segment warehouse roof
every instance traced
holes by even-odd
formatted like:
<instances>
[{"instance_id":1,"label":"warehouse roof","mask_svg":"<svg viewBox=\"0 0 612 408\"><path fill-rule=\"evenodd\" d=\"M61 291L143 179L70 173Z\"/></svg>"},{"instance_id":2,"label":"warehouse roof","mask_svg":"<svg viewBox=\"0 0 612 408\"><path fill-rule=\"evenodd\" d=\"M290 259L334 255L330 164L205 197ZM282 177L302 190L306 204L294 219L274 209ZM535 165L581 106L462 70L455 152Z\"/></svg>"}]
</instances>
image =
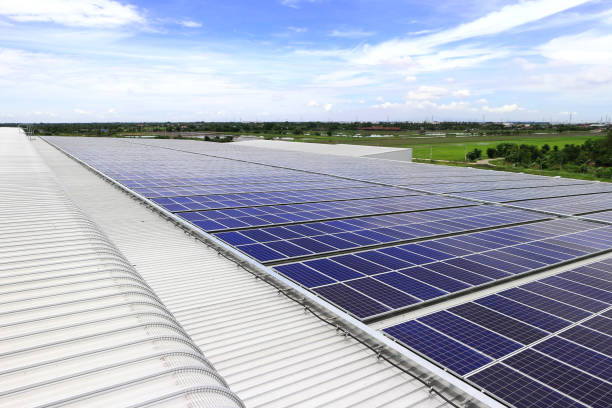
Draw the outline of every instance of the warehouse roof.
<instances>
[{"instance_id":1,"label":"warehouse roof","mask_svg":"<svg viewBox=\"0 0 612 408\"><path fill-rule=\"evenodd\" d=\"M145 281L101 230L69 199L31 143L15 129L0 129L0 405L19 407L83 406L236 407L244 406L178 322Z\"/></svg>"},{"instance_id":2,"label":"warehouse roof","mask_svg":"<svg viewBox=\"0 0 612 408\"><path fill-rule=\"evenodd\" d=\"M306 407L323 406L448 407L453 406L429 390L431 385L458 406L471 398L460 390L437 378L427 370L407 361L402 365L406 372L377 357L377 352L306 311L303 305L280 294L278 289L251 274L203 243L186 234L173 223L168 222L49 145L36 140L35 147L71 197L105 232L130 261L227 381L230 387L249 407L286 406ZM109 208L121 208L121 211L108 211Z\"/></svg>"}]
</instances>

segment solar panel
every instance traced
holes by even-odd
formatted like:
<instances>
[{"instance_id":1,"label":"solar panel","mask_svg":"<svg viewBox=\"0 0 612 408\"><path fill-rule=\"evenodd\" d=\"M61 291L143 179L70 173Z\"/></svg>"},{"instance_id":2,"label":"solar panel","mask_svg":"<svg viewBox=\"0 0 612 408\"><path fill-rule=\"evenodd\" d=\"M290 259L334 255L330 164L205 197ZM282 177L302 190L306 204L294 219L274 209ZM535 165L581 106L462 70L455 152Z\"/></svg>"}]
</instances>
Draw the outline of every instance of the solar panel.
<instances>
[{"instance_id":1,"label":"solar panel","mask_svg":"<svg viewBox=\"0 0 612 408\"><path fill-rule=\"evenodd\" d=\"M573 243L575 239L586 237L611 236L612 228L603 225L571 220L556 220L462 235L461 242L477 237L481 245L471 244L469 248L463 248L464 253L459 256L429 247L430 242L452 245L456 238L445 238L364 251L354 252L349 255L331 256L322 260L296 262L288 265L310 265L314 262L325 261L325 267L317 267L317 271L336 280L345 282L350 279L336 279L327 272L335 265L342 265L361 274L360 278L366 275L371 282L382 282L408 295L418 298L420 303L488 284L494 281L551 267L576 258L612 249L612 239L604 245L595 242L588 247L582 246L580 251L576 250ZM555 281L547 283L533 282L524 287L530 291L554 299L558 292L567 293L563 288L572 287L574 291L582 291L592 296L604 296L597 289L589 290L560 276L561 283ZM589 298L572 292L569 296L577 307L600 310L605 305L595 298ZM569 252L559 252L554 256L543 256L537 249L536 243L547 243L554 240L557 251L564 251L569 245ZM379 318L387 314L410 307L406 305L401 307L393 307L382 315L359 315L363 319ZM411 281L418 281L421 285L413 290L408 287ZM522 245L520 255L507 252ZM505 235L504 243L494 242L499 240L499 232ZM297 278L287 276L296 282L309 287ZM282 267L276 266L276 270L282 273ZM402 282L401 275L410 279ZM535 250L529 251L530 245L534 245ZM385 303L388 307L393 302L389 300ZM349 314L354 312L350 309L345 309Z\"/></svg>"},{"instance_id":2,"label":"solar panel","mask_svg":"<svg viewBox=\"0 0 612 408\"><path fill-rule=\"evenodd\" d=\"M300 246L301 239L305 234L313 240L325 244L318 250L311 246L306 249L319 254L354 248L376 245L486 228L510 224L546 219L544 215L500 207L484 206L489 208L464 207L447 210L439 210L381 216L362 217L358 219L345 219L336 221L305 223L299 225L308 228L309 233L304 234L294 227L290 226L278 228L253 228L235 232L216 233L217 237L240 249L242 244L249 244L242 237L256 231L266 232L266 238L256 241L273 248L275 243L286 240ZM444 248L452 251L453 246L438 244ZM449 220L462 222L449 225ZM428 248L431 253L438 252L433 248ZM286 254L286 259L297 255ZM484 212L482 216L477 215L478 210Z\"/></svg>"},{"instance_id":3,"label":"solar panel","mask_svg":"<svg viewBox=\"0 0 612 408\"><path fill-rule=\"evenodd\" d=\"M612 317L612 292L599 286L601 282L612 283L612 266L606 262L596 262L529 283L386 328L384 332L397 341L456 373L489 393L518 406L542 406L551 402L584 404L579 406L608 407L612 401L612 320L606 314ZM445 353L412 341L413 337L420 336L424 331L430 334L430 340L459 347L468 347L474 355L470 355L471 365L458 365L449 359ZM524 384L529 390L517 395L515 387ZM585 272L595 271L599 278L595 278Z\"/></svg>"}]
</instances>

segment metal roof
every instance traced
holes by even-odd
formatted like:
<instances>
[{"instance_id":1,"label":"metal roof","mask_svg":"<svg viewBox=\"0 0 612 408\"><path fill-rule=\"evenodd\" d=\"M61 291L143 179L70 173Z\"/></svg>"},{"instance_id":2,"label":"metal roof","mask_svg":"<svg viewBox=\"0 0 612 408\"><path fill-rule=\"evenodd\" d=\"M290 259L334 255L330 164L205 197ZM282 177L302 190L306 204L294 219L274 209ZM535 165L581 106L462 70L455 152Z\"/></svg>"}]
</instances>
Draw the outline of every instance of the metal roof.
<instances>
[{"instance_id":1,"label":"metal roof","mask_svg":"<svg viewBox=\"0 0 612 408\"><path fill-rule=\"evenodd\" d=\"M278 140L268 140L258 139L256 140L249 140L236 142L232 145L241 146L262 148L303 153L313 153L339 156L360 157L375 157L386 158L389 154L399 159L410 161L412 156L412 149L408 148L397 148L374 146L369 146L341 144L303 143Z\"/></svg>"},{"instance_id":2,"label":"metal roof","mask_svg":"<svg viewBox=\"0 0 612 408\"><path fill-rule=\"evenodd\" d=\"M15 129L0 128L0 406L12 407L101 406L218 407L244 406L174 317L140 275L92 220L75 206L24 134Z\"/></svg>"},{"instance_id":3,"label":"metal roof","mask_svg":"<svg viewBox=\"0 0 612 408\"><path fill-rule=\"evenodd\" d=\"M430 391L431 386L459 405L469 399L467 395L413 362L403 361L403 366L418 379L381 359L368 347L305 311L304 306L279 294L278 289L259 279L159 216L45 143L36 140L35 146L75 202L90 215L131 262L227 381L248 407L310 407L321 406L408 407L443 407L451 405Z\"/></svg>"}]
</instances>

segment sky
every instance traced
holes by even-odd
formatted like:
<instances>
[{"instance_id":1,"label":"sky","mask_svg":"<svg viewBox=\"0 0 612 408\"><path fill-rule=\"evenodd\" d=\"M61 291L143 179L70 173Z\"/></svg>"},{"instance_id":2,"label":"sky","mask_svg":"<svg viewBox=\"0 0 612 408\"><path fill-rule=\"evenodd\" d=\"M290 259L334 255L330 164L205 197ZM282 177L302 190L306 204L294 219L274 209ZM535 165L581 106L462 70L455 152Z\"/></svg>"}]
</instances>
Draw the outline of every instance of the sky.
<instances>
[{"instance_id":1,"label":"sky","mask_svg":"<svg viewBox=\"0 0 612 408\"><path fill-rule=\"evenodd\" d=\"M396 121L451 120L588 122L612 115L612 0L224 0L0 0L0 122L230 121Z\"/></svg>"}]
</instances>

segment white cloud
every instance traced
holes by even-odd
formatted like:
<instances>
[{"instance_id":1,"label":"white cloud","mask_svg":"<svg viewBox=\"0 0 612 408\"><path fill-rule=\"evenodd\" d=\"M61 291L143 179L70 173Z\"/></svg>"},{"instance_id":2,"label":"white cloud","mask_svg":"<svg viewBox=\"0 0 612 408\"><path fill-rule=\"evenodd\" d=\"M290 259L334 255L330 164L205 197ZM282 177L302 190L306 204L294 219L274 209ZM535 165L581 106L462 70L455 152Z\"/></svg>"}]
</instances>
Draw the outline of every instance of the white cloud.
<instances>
[{"instance_id":1,"label":"white cloud","mask_svg":"<svg viewBox=\"0 0 612 408\"><path fill-rule=\"evenodd\" d=\"M469 89L461 89L454 92L453 91L453 96L458 97L467 97L471 96L471 93Z\"/></svg>"},{"instance_id":2,"label":"white cloud","mask_svg":"<svg viewBox=\"0 0 612 408\"><path fill-rule=\"evenodd\" d=\"M334 29L330 34L331 37L347 38L354 39L363 38L375 35L376 33L371 31L367 31L359 29L353 30L340 30Z\"/></svg>"},{"instance_id":3,"label":"white cloud","mask_svg":"<svg viewBox=\"0 0 612 408\"><path fill-rule=\"evenodd\" d=\"M323 108L324 108L324 110L328 112L332 110L333 106L332 104L325 104Z\"/></svg>"},{"instance_id":4,"label":"white cloud","mask_svg":"<svg viewBox=\"0 0 612 408\"><path fill-rule=\"evenodd\" d=\"M446 88L434 86L427 86L423 85L414 91L409 91L407 95L407 99L412 100L426 100L430 101L432 100L436 100L449 93Z\"/></svg>"},{"instance_id":5,"label":"white cloud","mask_svg":"<svg viewBox=\"0 0 612 408\"><path fill-rule=\"evenodd\" d=\"M75 108L73 111L78 114L83 115L90 115L91 113L91 112L79 108Z\"/></svg>"},{"instance_id":6,"label":"white cloud","mask_svg":"<svg viewBox=\"0 0 612 408\"><path fill-rule=\"evenodd\" d=\"M504 49L478 49L470 47L454 47L453 51L435 52L437 47L462 40L501 33L516 27L537 21L560 12L588 2L590 0L532 0L506 6L495 12L490 13L469 23L462 24L453 28L420 37L403 39L394 39L375 45L365 45L352 53L351 60L356 63L367 65L401 65L408 66L415 65L421 68L436 69L436 63L444 62L444 69L471 66L486 60L507 55ZM464 61L453 61L458 58L464 58Z\"/></svg>"},{"instance_id":7,"label":"white cloud","mask_svg":"<svg viewBox=\"0 0 612 408\"><path fill-rule=\"evenodd\" d=\"M311 107L318 107L319 105L319 103L313 100L312 100L308 102L308 106Z\"/></svg>"},{"instance_id":8,"label":"white cloud","mask_svg":"<svg viewBox=\"0 0 612 408\"><path fill-rule=\"evenodd\" d=\"M146 19L134 5L126 5L114 0L1 0L0 5L0 14L14 21L21 22L50 22L67 26L90 27L97 27L120 26L129 24L144 23Z\"/></svg>"},{"instance_id":9,"label":"white cloud","mask_svg":"<svg viewBox=\"0 0 612 408\"><path fill-rule=\"evenodd\" d=\"M372 105L371 107L375 109L387 109L391 108L402 107L406 105L404 104L387 102L384 102L384 103Z\"/></svg>"},{"instance_id":10,"label":"white cloud","mask_svg":"<svg viewBox=\"0 0 612 408\"><path fill-rule=\"evenodd\" d=\"M292 26L288 27L289 30L294 32L297 33L303 33L308 31L308 29L304 27L297 27Z\"/></svg>"},{"instance_id":11,"label":"white cloud","mask_svg":"<svg viewBox=\"0 0 612 408\"><path fill-rule=\"evenodd\" d=\"M436 107L440 110L447 110L451 111L462 110L467 108L471 105L469 104L471 103L463 101L457 102L458 101L454 101L448 104L441 104Z\"/></svg>"},{"instance_id":12,"label":"white cloud","mask_svg":"<svg viewBox=\"0 0 612 408\"><path fill-rule=\"evenodd\" d=\"M488 102L487 99L483 98L482 98L478 100L477 103L485 105L489 103Z\"/></svg>"},{"instance_id":13,"label":"white cloud","mask_svg":"<svg viewBox=\"0 0 612 408\"><path fill-rule=\"evenodd\" d=\"M114 108L109 108L107 111L108 114L114 114L116 113L116 109Z\"/></svg>"},{"instance_id":14,"label":"white cloud","mask_svg":"<svg viewBox=\"0 0 612 408\"><path fill-rule=\"evenodd\" d=\"M482 107L483 111L494 113L507 113L519 111L523 110L525 109L520 107L516 104L508 104L498 107L490 107L486 105Z\"/></svg>"},{"instance_id":15,"label":"white cloud","mask_svg":"<svg viewBox=\"0 0 612 408\"><path fill-rule=\"evenodd\" d=\"M202 24L198 22L189 20L185 20L180 22L181 25L188 28L198 28L202 27Z\"/></svg>"},{"instance_id":16,"label":"white cloud","mask_svg":"<svg viewBox=\"0 0 612 408\"><path fill-rule=\"evenodd\" d=\"M408 75L409 76L405 76L404 79L407 82L414 82L418 79L417 78L416 76Z\"/></svg>"},{"instance_id":17,"label":"white cloud","mask_svg":"<svg viewBox=\"0 0 612 408\"><path fill-rule=\"evenodd\" d=\"M310 3L314 3L318 1L319 0L280 0L280 4L291 8L295 8L296 9L300 7L301 3L305 2Z\"/></svg>"},{"instance_id":18,"label":"white cloud","mask_svg":"<svg viewBox=\"0 0 612 408\"><path fill-rule=\"evenodd\" d=\"M593 30L592 30L575 35L571 35L559 37L552 40L537 48L541 55L557 63L566 63L584 65L612 64L612 34L606 34Z\"/></svg>"}]
</instances>

